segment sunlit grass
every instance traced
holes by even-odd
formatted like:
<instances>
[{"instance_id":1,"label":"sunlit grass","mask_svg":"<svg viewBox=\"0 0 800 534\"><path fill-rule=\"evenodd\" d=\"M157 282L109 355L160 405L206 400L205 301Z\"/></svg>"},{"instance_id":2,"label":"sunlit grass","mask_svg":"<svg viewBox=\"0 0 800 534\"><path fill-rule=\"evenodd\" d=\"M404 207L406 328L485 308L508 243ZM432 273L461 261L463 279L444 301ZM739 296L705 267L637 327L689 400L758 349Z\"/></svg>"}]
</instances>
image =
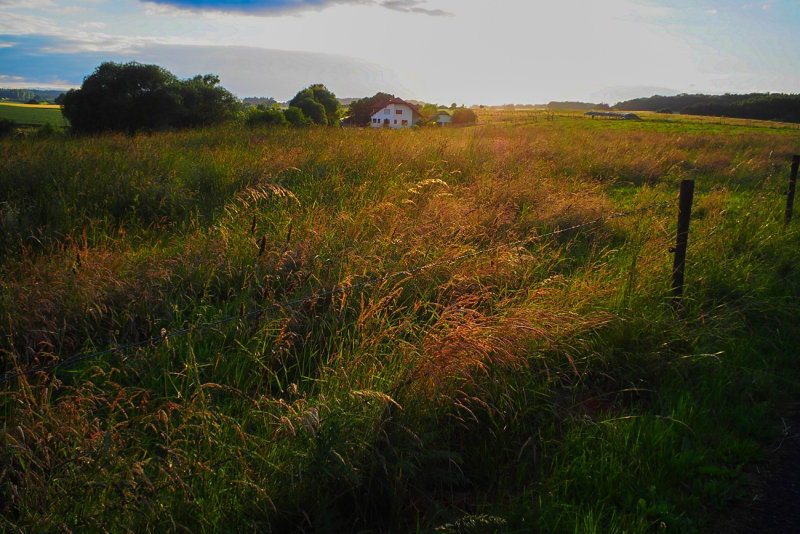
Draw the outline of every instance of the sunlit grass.
<instances>
[{"instance_id":1,"label":"sunlit grass","mask_svg":"<svg viewBox=\"0 0 800 534\"><path fill-rule=\"evenodd\" d=\"M0 349L7 374L265 308L262 314L205 328L3 385L2 519L7 530L224 530L305 531L496 529L503 531L601 532L658 530L707 531L720 511L742 492L741 466L759 457L759 443L771 436L775 407L795 391L796 364L788 357L800 334L790 319L796 312L797 231L782 226L782 192L797 141L781 128L650 119L640 122L589 120L578 113L484 111L475 127L394 132L356 129L244 129L239 126L151 135L7 140L0 143L0 318ZM689 177L698 182L683 313L676 315L668 301L675 208L671 204L570 232L550 236L288 307L287 301L471 253L675 198L679 181Z\"/></svg>"}]
</instances>

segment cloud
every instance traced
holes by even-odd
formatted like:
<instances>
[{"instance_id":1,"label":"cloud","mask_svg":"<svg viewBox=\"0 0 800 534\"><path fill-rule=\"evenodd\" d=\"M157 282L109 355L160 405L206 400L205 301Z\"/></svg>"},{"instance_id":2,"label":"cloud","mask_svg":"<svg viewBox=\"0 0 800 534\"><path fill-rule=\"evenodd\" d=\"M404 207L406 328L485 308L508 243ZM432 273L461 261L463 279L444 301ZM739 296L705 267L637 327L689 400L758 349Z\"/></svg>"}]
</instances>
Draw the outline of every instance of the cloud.
<instances>
[{"instance_id":1,"label":"cloud","mask_svg":"<svg viewBox=\"0 0 800 534\"><path fill-rule=\"evenodd\" d=\"M169 6L182 10L245 13L253 15L282 15L293 12L319 10L336 5L349 4L359 4L372 3L372 0L229 0L140 0L147 4L153 4Z\"/></svg>"},{"instance_id":2,"label":"cloud","mask_svg":"<svg viewBox=\"0 0 800 534\"><path fill-rule=\"evenodd\" d=\"M47 81L42 81L42 79L29 79L19 76L15 76L0 74L0 86L7 88L22 88L45 89L51 89L64 90L76 87L65 80L55 79L50 79Z\"/></svg>"},{"instance_id":3,"label":"cloud","mask_svg":"<svg viewBox=\"0 0 800 534\"><path fill-rule=\"evenodd\" d=\"M199 11L233 12L246 13L256 15L277 15L300 11L319 10L338 5L353 4L381 6L393 10L402 12L423 14L433 16L447 16L451 14L439 9L430 9L422 6L426 0L229 0L141 0L147 3L166 5L184 10Z\"/></svg>"},{"instance_id":4,"label":"cloud","mask_svg":"<svg viewBox=\"0 0 800 534\"><path fill-rule=\"evenodd\" d=\"M154 43L140 43L125 50L109 51L93 51L80 49L71 41L51 36L0 36L0 84L7 85L63 88L76 86L102 62L111 61L123 63L133 61L158 64L181 78L212 72L219 75L223 86L240 96L270 96L282 100L290 99L298 90L314 83L323 83L336 94L343 97L358 97L371 95L379 91L391 91L412 98L416 96L392 69L364 60L341 55L280 50L241 46L201 46Z\"/></svg>"},{"instance_id":5,"label":"cloud","mask_svg":"<svg viewBox=\"0 0 800 534\"><path fill-rule=\"evenodd\" d=\"M0 0L0 8L17 9L27 9L32 10L50 8L56 7L56 4L51 0Z\"/></svg>"},{"instance_id":6,"label":"cloud","mask_svg":"<svg viewBox=\"0 0 800 534\"><path fill-rule=\"evenodd\" d=\"M418 6L423 2L419 0L385 0L380 4L384 7L397 11L419 13L434 16L452 16L452 14L439 9L429 9Z\"/></svg>"}]
</instances>

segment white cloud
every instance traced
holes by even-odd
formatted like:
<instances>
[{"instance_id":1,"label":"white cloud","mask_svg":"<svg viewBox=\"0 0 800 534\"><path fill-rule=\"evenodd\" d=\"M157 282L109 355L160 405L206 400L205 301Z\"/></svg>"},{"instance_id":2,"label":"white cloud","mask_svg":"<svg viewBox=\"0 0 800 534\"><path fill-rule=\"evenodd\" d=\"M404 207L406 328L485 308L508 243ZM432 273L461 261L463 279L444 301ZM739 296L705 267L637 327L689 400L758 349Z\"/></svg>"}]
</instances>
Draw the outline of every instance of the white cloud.
<instances>
[{"instance_id":1,"label":"white cloud","mask_svg":"<svg viewBox=\"0 0 800 534\"><path fill-rule=\"evenodd\" d=\"M18 9L35 10L53 8L57 6L52 0L0 0L0 9Z\"/></svg>"},{"instance_id":2,"label":"white cloud","mask_svg":"<svg viewBox=\"0 0 800 534\"><path fill-rule=\"evenodd\" d=\"M18 88L55 89L64 90L77 87L77 86L59 78L53 78L46 81L30 78L0 74L0 86L13 89Z\"/></svg>"},{"instance_id":3,"label":"white cloud","mask_svg":"<svg viewBox=\"0 0 800 534\"><path fill-rule=\"evenodd\" d=\"M257 95L262 87L265 95L286 98L284 93L317 81L342 89L333 91L346 96L363 96L383 89L407 97L448 103L454 100L465 103L542 102L559 99L584 99L614 88L674 87L677 91L736 90L736 84L758 64L758 74L747 79L770 78L780 52L798 41L772 30L781 3L764 12L765 1L747 4L748 11L724 9L721 2L697 4L689 0L664 5L660 0L497 0L490 3L473 0L324 0L304 10L251 14L234 10L187 10L176 6L179 0L156 2L132 0L105 2L98 0L0 0L0 33L19 43L49 43L37 51L50 56L73 54L86 57L144 61L162 64L183 77L205 71L221 73L223 84L245 96ZM749 34L741 32L743 24L750 24ZM32 5L50 6L32 11ZM772 42L790 43L782 48ZM0 65L0 72L14 74ZM43 39L13 37L26 35Z\"/></svg>"}]
</instances>

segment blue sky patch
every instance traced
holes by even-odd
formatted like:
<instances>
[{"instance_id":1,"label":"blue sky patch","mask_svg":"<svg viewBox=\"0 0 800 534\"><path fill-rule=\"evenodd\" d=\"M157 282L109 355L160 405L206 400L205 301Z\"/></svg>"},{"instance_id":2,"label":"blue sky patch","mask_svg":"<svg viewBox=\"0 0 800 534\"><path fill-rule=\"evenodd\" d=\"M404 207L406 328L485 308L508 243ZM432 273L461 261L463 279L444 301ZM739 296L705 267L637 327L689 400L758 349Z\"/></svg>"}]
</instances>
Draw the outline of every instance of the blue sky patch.
<instances>
[{"instance_id":1,"label":"blue sky patch","mask_svg":"<svg viewBox=\"0 0 800 534\"><path fill-rule=\"evenodd\" d=\"M230 0L151 0L157 3L171 5L183 9L202 10L234 11L255 13L272 11L279 12L288 10L308 8L319 8L329 4L336 4L347 3L348 0Z\"/></svg>"},{"instance_id":2,"label":"blue sky patch","mask_svg":"<svg viewBox=\"0 0 800 534\"><path fill-rule=\"evenodd\" d=\"M36 35L11 36L7 35L0 35L0 62L3 66L1 74L11 77L19 77L29 80L38 80L42 82L53 83L57 81L62 81L69 85L79 85L85 76L89 75L101 62L116 59L107 53L93 52L55 53L49 50L57 50L65 41L55 37Z\"/></svg>"}]
</instances>

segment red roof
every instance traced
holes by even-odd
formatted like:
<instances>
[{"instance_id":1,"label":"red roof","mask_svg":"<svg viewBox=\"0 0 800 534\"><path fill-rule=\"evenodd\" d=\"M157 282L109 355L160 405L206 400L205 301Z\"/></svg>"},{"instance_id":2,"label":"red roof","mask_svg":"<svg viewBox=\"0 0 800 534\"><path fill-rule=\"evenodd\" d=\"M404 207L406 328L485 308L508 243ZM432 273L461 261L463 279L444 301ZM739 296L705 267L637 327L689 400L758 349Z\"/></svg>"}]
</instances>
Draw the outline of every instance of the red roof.
<instances>
[{"instance_id":1,"label":"red roof","mask_svg":"<svg viewBox=\"0 0 800 534\"><path fill-rule=\"evenodd\" d=\"M386 107L391 104L402 105L409 107L412 111L414 113L421 115L421 114L416 106L401 99L396 97L380 102L374 105L372 109L371 115L373 115L382 109Z\"/></svg>"}]
</instances>

